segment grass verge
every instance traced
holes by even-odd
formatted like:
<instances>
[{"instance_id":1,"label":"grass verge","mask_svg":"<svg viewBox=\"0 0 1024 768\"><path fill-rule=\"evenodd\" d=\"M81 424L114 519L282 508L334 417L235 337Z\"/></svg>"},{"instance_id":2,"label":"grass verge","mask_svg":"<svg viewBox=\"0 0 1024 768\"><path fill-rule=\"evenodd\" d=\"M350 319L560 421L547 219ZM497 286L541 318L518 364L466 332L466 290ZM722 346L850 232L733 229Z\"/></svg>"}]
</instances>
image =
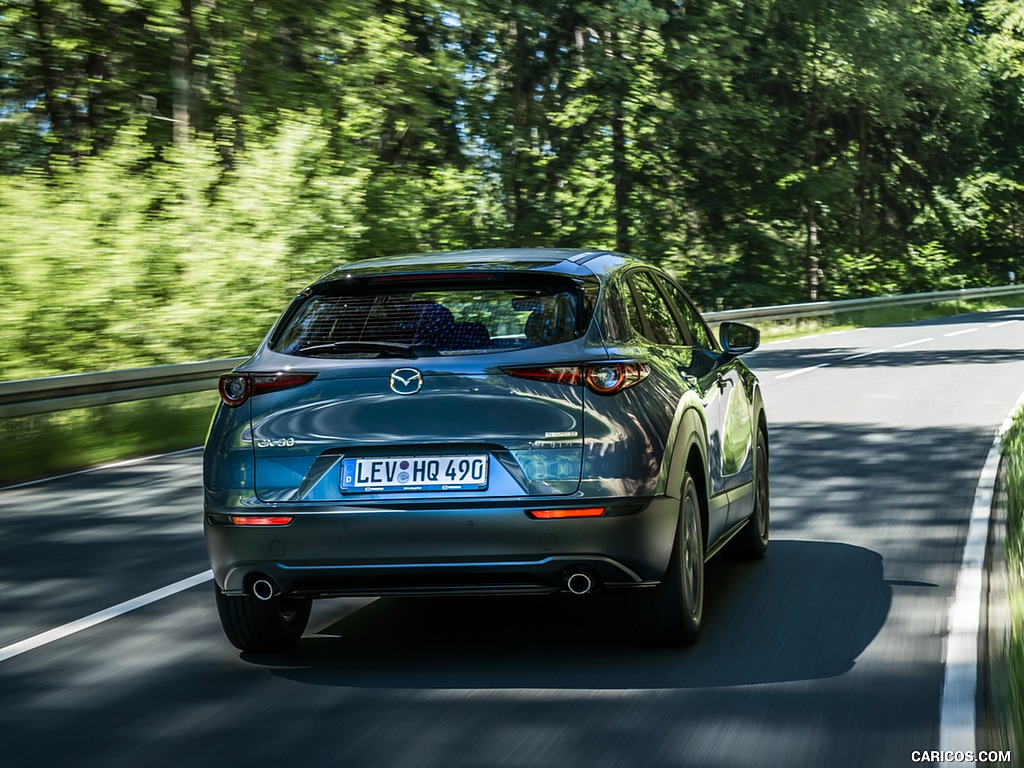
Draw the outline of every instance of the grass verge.
<instances>
[{"instance_id":1,"label":"grass verge","mask_svg":"<svg viewBox=\"0 0 1024 768\"><path fill-rule=\"evenodd\" d=\"M991 299L972 301L954 301L884 308L877 308L843 313L829 317L813 318L769 324L765 323L754 323L761 329L763 342L829 332L851 330L862 327L871 327L913 322L957 315L966 313L1020 308L1022 296L1014 296L1007 300Z\"/></svg>"},{"instance_id":2,"label":"grass verge","mask_svg":"<svg viewBox=\"0 0 1024 768\"><path fill-rule=\"evenodd\" d=\"M1004 437L1002 445L1005 477L1007 528L1005 552L1007 569L1010 624L1008 636L1007 661L1009 671L1007 682L1009 733L1013 753L1016 757L1024 746L1021 740L1024 735L1024 408L1016 414L1012 425Z\"/></svg>"},{"instance_id":3,"label":"grass verge","mask_svg":"<svg viewBox=\"0 0 1024 768\"><path fill-rule=\"evenodd\" d=\"M217 391L186 394L29 416L0 419L0 486L128 458L202 445L218 398Z\"/></svg>"}]
</instances>

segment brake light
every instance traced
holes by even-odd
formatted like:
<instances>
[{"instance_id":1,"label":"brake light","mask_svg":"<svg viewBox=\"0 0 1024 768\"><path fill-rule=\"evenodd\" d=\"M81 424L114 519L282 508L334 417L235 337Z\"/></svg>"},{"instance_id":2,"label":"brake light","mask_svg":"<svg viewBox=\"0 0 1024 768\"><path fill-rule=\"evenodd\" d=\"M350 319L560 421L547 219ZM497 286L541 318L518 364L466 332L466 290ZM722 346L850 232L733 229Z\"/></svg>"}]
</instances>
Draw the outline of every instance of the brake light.
<instances>
[{"instance_id":1,"label":"brake light","mask_svg":"<svg viewBox=\"0 0 1024 768\"><path fill-rule=\"evenodd\" d=\"M553 519L576 518L599 517L604 514L606 508L600 507L593 507L589 508L547 509L527 510L525 514L534 519Z\"/></svg>"},{"instance_id":2,"label":"brake light","mask_svg":"<svg viewBox=\"0 0 1024 768\"><path fill-rule=\"evenodd\" d=\"M464 273L460 272L452 273L443 272L439 273L402 274L371 277L367 282L371 284L401 282L456 281L485 281L494 280L499 277L492 273Z\"/></svg>"},{"instance_id":3,"label":"brake light","mask_svg":"<svg viewBox=\"0 0 1024 768\"><path fill-rule=\"evenodd\" d=\"M282 526L290 524L293 520L293 516L231 516L231 521L234 525L247 526Z\"/></svg>"},{"instance_id":4,"label":"brake light","mask_svg":"<svg viewBox=\"0 0 1024 768\"><path fill-rule=\"evenodd\" d=\"M596 394L611 395L642 381L650 374L650 367L646 363L632 362L603 362L583 365L565 365L504 368L504 372L515 377L537 381L568 385L585 385Z\"/></svg>"},{"instance_id":5,"label":"brake light","mask_svg":"<svg viewBox=\"0 0 1024 768\"><path fill-rule=\"evenodd\" d=\"M271 374L256 373L226 374L220 377L218 386L219 392L224 403L232 407L237 407L243 404L252 396L286 389L307 383L317 377L318 373L301 373L280 372Z\"/></svg>"}]
</instances>

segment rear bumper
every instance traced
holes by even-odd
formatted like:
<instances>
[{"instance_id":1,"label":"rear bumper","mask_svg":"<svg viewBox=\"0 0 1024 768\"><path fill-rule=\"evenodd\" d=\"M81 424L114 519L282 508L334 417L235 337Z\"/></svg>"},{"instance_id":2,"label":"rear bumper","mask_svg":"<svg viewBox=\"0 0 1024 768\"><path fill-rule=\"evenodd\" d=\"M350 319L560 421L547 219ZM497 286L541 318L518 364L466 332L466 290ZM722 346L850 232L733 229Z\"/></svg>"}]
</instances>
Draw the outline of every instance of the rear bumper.
<instances>
[{"instance_id":1,"label":"rear bumper","mask_svg":"<svg viewBox=\"0 0 1024 768\"><path fill-rule=\"evenodd\" d=\"M633 512L597 518L533 520L524 512L538 505L399 509L270 505L262 512L294 517L289 526L232 526L227 520L241 510L207 508L205 518L206 542L216 582L228 595L249 592L255 580L267 578L283 593L316 596L407 594L548 593L563 590L568 575L582 570L599 585L610 587L646 586L660 581L666 569L675 536L679 500L663 497L651 499L622 499L616 508ZM595 503L615 508L608 498Z\"/></svg>"}]
</instances>

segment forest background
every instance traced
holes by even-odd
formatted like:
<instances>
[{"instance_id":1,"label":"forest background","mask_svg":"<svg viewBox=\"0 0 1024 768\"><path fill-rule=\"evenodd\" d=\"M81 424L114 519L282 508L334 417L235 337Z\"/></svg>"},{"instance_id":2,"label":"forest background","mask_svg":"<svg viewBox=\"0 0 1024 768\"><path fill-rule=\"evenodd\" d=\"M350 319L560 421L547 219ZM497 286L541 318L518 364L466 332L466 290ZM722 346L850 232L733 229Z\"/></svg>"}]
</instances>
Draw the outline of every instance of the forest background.
<instances>
[{"instance_id":1,"label":"forest background","mask_svg":"<svg viewBox=\"0 0 1024 768\"><path fill-rule=\"evenodd\" d=\"M701 307L711 309L1003 284L1024 269L1024 4L1016 0L613 0L608 2L452 0L1 0L0 5L0 361L5 379L223 357L250 353L291 296L328 268L349 260L406 252L497 246L608 247L643 256L673 271Z\"/></svg>"}]
</instances>

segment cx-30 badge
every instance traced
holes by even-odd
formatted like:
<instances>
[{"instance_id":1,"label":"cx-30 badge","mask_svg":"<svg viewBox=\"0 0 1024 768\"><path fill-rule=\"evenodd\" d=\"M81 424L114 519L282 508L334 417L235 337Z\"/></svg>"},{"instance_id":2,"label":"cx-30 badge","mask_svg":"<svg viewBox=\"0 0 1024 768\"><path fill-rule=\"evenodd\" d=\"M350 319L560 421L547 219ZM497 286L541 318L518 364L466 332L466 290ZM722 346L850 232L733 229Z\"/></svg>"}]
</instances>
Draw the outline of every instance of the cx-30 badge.
<instances>
[{"instance_id":1,"label":"cx-30 badge","mask_svg":"<svg viewBox=\"0 0 1024 768\"><path fill-rule=\"evenodd\" d=\"M400 368L391 373L389 381L390 388L396 393L402 395L410 395L418 393L421 389L423 385L422 375L418 370L410 368Z\"/></svg>"}]
</instances>

